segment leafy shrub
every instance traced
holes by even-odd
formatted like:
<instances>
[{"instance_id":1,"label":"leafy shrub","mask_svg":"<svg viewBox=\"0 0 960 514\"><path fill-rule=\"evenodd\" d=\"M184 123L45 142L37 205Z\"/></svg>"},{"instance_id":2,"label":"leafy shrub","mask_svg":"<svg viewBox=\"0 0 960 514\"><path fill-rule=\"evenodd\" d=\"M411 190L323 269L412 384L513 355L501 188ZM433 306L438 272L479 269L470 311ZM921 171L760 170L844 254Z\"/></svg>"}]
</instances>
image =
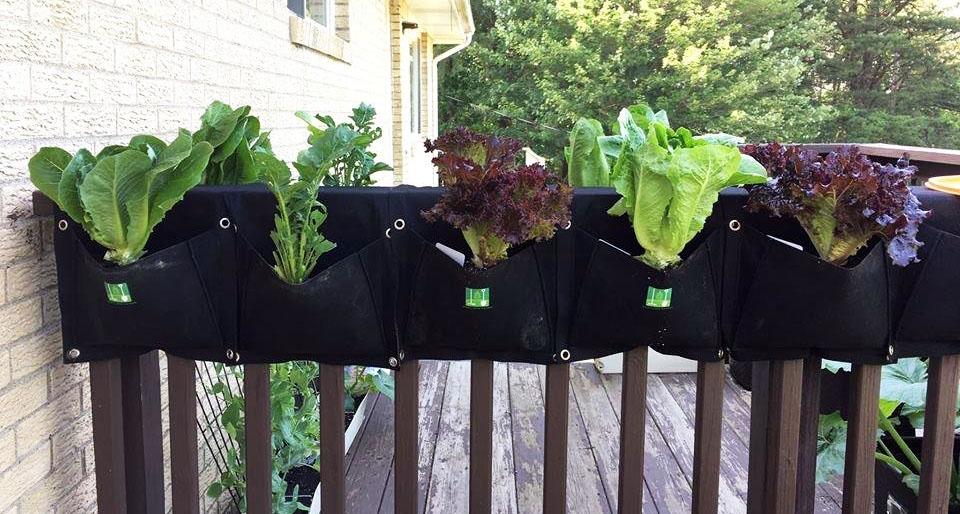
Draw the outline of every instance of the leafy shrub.
<instances>
[{"instance_id":1,"label":"leafy shrub","mask_svg":"<svg viewBox=\"0 0 960 514\"><path fill-rule=\"evenodd\" d=\"M532 240L541 241L553 237L557 227L570 221L569 205L572 199L572 189L540 164L518 166L516 162L521 143L517 140L479 134L461 128L442 135L434 141L426 141L427 152L438 151L433 163L439 168L440 181L447 189L436 205L421 214L430 222L443 220L461 230L473 254L472 264L478 268L490 267L507 258L508 248Z\"/></svg>"},{"instance_id":2,"label":"leafy shrub","mask_svg":"<svg viewBox=\"0 0 960 514\"><path fill-rule=\"evenodd\" d=\"M106 147L95 156L84 148L72 156L61 148L43 147L30 160L28 165L32 182L88 233L92 239L107 249L104 260L121 265L130 264L142 256L152 230L172 207L183 198L185 193L200 182L205 167L214 149L206 142L194 143L188 131L181 130L179 136L168 145L156 137L145 135L134 136L126 146L118 145Z\"/></svg>"}]
</instances>

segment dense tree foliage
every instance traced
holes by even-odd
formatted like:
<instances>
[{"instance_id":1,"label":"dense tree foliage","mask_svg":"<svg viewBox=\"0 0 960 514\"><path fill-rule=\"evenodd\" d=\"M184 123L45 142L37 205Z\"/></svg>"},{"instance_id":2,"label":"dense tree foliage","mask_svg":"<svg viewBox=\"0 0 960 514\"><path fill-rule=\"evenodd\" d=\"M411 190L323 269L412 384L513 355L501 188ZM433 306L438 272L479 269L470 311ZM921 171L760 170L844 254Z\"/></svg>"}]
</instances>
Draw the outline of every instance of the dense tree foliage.
<instances>
[{"instance_id":1,"label":"dense tree foliage","mask_svg":"<svg viewBox=\"0 0 960 514\"><path fill-rule=\"evenodd\" d=\"M609 127L621 106L641 102L672 112L671 116L697 132L730 132L755 141L775 139L799 142L866 141L960 148L960 22L929 0L671 0L473 0L477 32L472 45L441 65L441 119L446 129L461 125L527 140L542 155L559 160L570 127L581 115L602 120Z\"/></svg>"}]
</instances>

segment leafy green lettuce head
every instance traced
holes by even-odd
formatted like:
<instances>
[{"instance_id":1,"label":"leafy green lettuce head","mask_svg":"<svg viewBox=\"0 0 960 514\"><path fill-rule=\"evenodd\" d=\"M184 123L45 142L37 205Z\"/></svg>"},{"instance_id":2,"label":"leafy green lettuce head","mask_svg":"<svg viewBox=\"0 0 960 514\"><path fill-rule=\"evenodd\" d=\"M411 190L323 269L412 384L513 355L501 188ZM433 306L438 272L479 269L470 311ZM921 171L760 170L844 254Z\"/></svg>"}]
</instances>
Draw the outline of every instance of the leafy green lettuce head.
<instances>
[{"instance_id":1,"label":"leafy green lettuce head","mask_svg":"<svg viewBox=\"0 0 960 514\"><path fill-rule=\"evenodd\" d=\"M43 147L29 162L31 180L37 188L52 200L68 215L85 229L92 239L107 249L105 260L123 265L132 263L144 254L148 238L153 229L188 190L199 183L214 148L207 142L194 143L189 132L181 130L180 135L168 145L155 137L145 135L135 136L127 146L108 146L95 156L83 148L72 156L61 148Z\"/></svg>"},{"instance_id":2,"label":"leafy green lettuce head","mask_svg":"<svg viewBox=\"0 0 960 514\"><path fill-rule=\"evenodd\" d=\"M228 105L219 101L215 101L208 106L201 118L201 128L193 134L194 142L208 142L214 149L204 172L203 183L211 185L227 185L252 183L258 180L263 171L254 163L253 154L258 151L272 152L272 148L268 132L261 133L259 119L250 115L251 106L245 106L234 109Z\"/></svg>"},{"instance_id":3,"label":"leafy green lettuce head","mask_svg":"<svg viewBox=\"0 0 960 514\"><path fill-rule=\"evenodd\" d=\"M612 215L628 215L638 242L645 251L639 259L653 268L662 269L679 263L681 250L702 230L722 189L729 186L766 183L766 170L752 158L741 154L736 146L738 139L721 133L694 137L686 128L671 129L664 112L656 113L644 106L635 106L620 112L620 134L608 137L602 142L608 155L615 154L616 160L611 175L611 183L622 197L608 212ZM620 144L615 153L610 144Z\"/></svg>"}]
</instances>

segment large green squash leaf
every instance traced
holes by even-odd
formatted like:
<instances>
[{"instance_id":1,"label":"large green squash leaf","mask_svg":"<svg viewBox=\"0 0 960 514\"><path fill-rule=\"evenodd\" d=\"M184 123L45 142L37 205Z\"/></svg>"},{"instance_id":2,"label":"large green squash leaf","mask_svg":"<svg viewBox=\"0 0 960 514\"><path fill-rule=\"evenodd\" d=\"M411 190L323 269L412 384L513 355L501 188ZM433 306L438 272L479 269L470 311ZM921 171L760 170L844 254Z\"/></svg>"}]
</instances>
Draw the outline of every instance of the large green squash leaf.
<instances>
[{"instance_id":1,"label":"large green squash leaf","mask_svg":"<svg viewBox=\"0 0 960 514\"><path fill-rule=\"evenodd\" d=\"M598 138L603 136L603 129L600 121L584 118L580 118L575 124L569 138L570 144L567 148L568 178L569 183L576 187L606 186L610 185L610 167L606 157L601 150Z\"/></svg>"}]
</instances>

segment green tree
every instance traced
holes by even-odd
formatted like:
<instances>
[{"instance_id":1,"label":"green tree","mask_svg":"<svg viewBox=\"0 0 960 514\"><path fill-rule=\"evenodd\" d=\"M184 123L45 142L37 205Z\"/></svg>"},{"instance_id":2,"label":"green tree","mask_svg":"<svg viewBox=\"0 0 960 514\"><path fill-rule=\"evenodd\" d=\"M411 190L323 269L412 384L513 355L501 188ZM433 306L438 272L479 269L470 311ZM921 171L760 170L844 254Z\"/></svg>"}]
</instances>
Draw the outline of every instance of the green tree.
<instances>
[{"instance_id":1,"label":"green tree","mask_svg":"<svg viewBox=\"0 0 960 514\"><path fill-rule=\"evenodd\" d=\"M929 0L792 0L676 0L668 3L643 0L473 0L477 31L473 44L441 66L441 130L461 125L527 140L536 151L558 163L570 128L580 115L600 119L609 129L620 107L641 101L665 110L693 131L738 133L751 140L826 141L880 141L896 143L960 146L957 21L931 6Z\"/></svg>"}]
</instances>

